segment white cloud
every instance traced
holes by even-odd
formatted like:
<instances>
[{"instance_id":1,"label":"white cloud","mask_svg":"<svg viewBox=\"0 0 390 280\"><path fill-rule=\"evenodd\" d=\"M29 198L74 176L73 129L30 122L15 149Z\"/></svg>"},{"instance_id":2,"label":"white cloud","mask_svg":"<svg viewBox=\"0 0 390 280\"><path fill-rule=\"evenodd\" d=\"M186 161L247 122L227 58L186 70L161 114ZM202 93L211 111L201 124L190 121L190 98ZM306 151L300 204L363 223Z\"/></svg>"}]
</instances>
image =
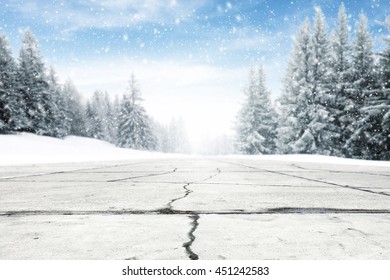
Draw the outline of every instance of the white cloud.
<instances>
[{"instance_id":1,"label":"white cloud","mask_svg":"<svg viewBox=\"0 0 390 280\"><path fill-rule=\"evenodd\" d=\"M24 17L60 26L66 26L66 29L71 30L88 27L104 28L121 27L131 27L137 24L147 22L154 22L162 24L175 24L178 18L181 21L189 20L199 7L203 7L207 0L193 1L153 0L146 0L142 1L136 0L119 0L113 1L109 0L97 1L92 0L64 1L60 2L48 0L32 0L22 4L20 1L12 0L8 3L12 9L21 13Z\"/></svg>"}]
</instances>

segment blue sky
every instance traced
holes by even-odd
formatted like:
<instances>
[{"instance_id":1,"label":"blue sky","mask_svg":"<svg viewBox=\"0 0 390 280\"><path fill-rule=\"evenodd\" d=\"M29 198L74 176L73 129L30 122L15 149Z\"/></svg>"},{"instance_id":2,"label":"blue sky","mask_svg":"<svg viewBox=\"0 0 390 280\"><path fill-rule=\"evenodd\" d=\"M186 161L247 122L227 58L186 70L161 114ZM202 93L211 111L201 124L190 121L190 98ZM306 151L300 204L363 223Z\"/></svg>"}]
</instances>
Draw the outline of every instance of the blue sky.
<instances>
[{"instance_id":1,"label":"blue sky","mask_svg":"<svg viewBox=\"0 0 390 280\"><path fill-rule=\"evenodd\" d=\"M31 1L2 1L0 31L9 36L15 49L19 45L20 31L28 27L35 33L39 40L46 58L55 61L68 61L69 57L79 59L94 59L124 56L130 59L153 59L168 58L213 64L225 67L244 66L261 58L284 55L291 45L291 36L305 17L313 18L314 6L320 6L327 17L329 27L334 26L340 1L323 0L319 1L304 1L300 0L290 1L204 1L157 0L139 1L135 0L103 1L59 1L33 0ZM344 1L350 17L350 26L362 10L368 15L373 33L381 28L376 22L383 21L389 13L390 2L385 0L365 0Z\"/></svg>"},{"instance_id":2,"label":"blue sky","mask_svg":"<svg viewBox=\"0 0 390 280\"><path fill-rule=\"evenodd\" d=\"M206 137L211 131L228 132L232 128L235 115L243 98L242 90L245 85L249 66L260 61L265 65L268 86L276 97L281 89L281 81L292 43L293 36L305 18L313 19L315 6L320 6L325 14L330 31L337 22L337 12L341 1L326 0L310 1L297 0L283 1L272 0L234 1L200 0L196 1L164 0L114 0L95 1L91 0L51 1L42 0L20 1L10 1L0 0L0 33L7 35L15 56L17 56L23 31L29 27L39 40L42 53L47 63L54 66L62 80L69 76L84 95L89 96L95 89L108 90L112 95L124 92L128 78L133 71L139 80L144 94L146 108L156 119L164 122L174 115L183 117L189 127L191 137ZM360 12L364 11L368 17L371 30L379 47L382 36L388 33L380 24L390 13L390 2L385 0L344 0L352 30ZM208 129L201 129L208 125Z\"/></svg>"}]
</instances>

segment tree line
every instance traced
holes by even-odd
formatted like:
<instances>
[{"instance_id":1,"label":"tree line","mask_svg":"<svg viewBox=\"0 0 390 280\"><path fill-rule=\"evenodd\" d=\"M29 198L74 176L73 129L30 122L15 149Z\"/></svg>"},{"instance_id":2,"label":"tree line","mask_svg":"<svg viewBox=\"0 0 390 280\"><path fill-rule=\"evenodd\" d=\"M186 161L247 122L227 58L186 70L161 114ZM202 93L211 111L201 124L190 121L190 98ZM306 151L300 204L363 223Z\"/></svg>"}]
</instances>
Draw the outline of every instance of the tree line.
<instances>
[{"instance_id":1,"label":"tree line","mask_svg":"<svg viewBox=\"0 0 390 280\"><path fill-rule=\"evenodd\" d=\"M390 37L383 37L385 45L382 51L374 53L374 43L368 28L366 16L362 13L356 24L353 40L350 40L350 35L345 8L342 3L339 10L337 26L329 36L326 26L325 18L320 8L316 9L313 27L308 19L304 21L295 37L293 48L287 67L281 95L273 107L270 98L270 92L266 89L262 67L251 69L248 86L245 91L246 99L237 119L237 134L236 147L243 154L317 154L365 159L390 160ZM390 30L390 16L386 20L387 29Z\"/></svg>"},{"instance_id":2,"label":"tree line","mask_svg":"<svg viewBox=\"0 0 390 280\"><path fill-rule=\"evenodd\" d=\"M40 53L38 42L31 31L27 30L24 34L21 50L17 62L13 57L6 36L0 36L0 134L6 134L18 132L27 132L47 136L62 138L68 135L84 136L107 141L121 147L145 150L156 150L166 152L189 152L189 146L184 126L181 120L172 119L169 125L162 125L150 118L142 105L142 100L140 88L133 73L130 78L127 89L122 97L112 100L107 92L95 91L91 98L84 103L79 92L71 80L67 80L63 85L60 84L53 68L47 69Z\"/></svg>"},{"instance_id":3,"label":"tree line","mask_svg":"<svg viewBox=\"0 0 390 280\"><path fill-rule=\"evenodd\" d=\"M317 8L313 26L307 18L295 36L293 48L288 62L281 95L274 105L270 99L270 94L265 85L265 76L262 68L251 67L249 81L245 91L246 99L237 118L236 133L236 151L246 154L317 154L367 159L390 160L390 37L383 37L385 47L379 52L374 52L373 39L368 29L366 17L362 14L351 37L344 5L340 5L338 24L330 35L327 30L325 18L320 8ZM141 92L135 76L131 75L127 88L123 96L112 100L107 92L97 91L85 104L71 80L60 84L53 68L47 69L40 53L38 43L31 31L27 30L24 35L18 60L13 58L6 36L0 36L0 134L20 132L27 132L61 138L69 135L86 136L111 142L121 147L168 152L190 153L189 142L182 119L173 119L167 126L150 119L143 106ZM390 31L390 16L385 23Z\"/></svg>"}]
</instances>

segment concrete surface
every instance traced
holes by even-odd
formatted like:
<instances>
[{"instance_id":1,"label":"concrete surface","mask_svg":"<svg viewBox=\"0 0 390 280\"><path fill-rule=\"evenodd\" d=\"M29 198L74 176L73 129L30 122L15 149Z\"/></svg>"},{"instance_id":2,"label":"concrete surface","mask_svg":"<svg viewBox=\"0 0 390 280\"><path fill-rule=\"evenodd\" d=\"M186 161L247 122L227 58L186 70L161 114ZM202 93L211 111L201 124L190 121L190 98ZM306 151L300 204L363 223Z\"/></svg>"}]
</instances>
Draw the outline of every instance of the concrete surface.
<instances>
[{"instance_id":1,"label":"concrete surface","mask_svg":"<svg viewBox=\"0 0 390 280\"><path fill-rule=\"evenodd\" d=\"M343 165L333 164L221 157L209 158L184 158L138 160L123 162L104 162L0 167L0 259L348 259L390 259L390 170L386 167Z\"/></svg>"}]
</instances>

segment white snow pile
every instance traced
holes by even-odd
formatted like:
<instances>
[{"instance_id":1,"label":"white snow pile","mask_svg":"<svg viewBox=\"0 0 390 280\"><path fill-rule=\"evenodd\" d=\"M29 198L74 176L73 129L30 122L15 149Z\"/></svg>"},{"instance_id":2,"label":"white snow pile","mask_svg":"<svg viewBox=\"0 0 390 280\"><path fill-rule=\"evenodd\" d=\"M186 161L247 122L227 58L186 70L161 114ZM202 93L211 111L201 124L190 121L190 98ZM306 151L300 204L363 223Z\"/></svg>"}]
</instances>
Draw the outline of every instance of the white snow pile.
<instances>
[{"instance_id":1,"label":"white snow pile","mask_svg":"<svg viewBox=\"0 0 390 280\"><path fill-rule=\"evenodd\" d=\"M246 158L246 159L250 158L254 160L259 159L264 160L275 161L279 161L297 163L314 163L331 164L344 165L363 166L367 166L390 167L390 161L385 161L363 160L357 159L343 158L331 156L318 155L306 154L291 154L287 155L253 155L249 156L243 155L231 155L227 157L238 159L242 158Z\"/></svg>"},{"instance_id":2,"label":"white snow pile","mask_svg":"<svg viewBox=\"0 0 390 280\"><path fill-rule=\"evenodd\" d=\"M157 152L141 151L129 149L119 148L112 144L99 140L89 138L70 136L61 139L25 133L11 135L0 135L0 165L38 164L45 163L89 162L100 161L118 161L122 160L164 158L184 157L184 155L176 154L169 154ZM225 158L242 158L254 160L262 160L292 162L306 162L348 165L381 166L390 167L390 161L374 161L350 159L316 155L255 155L251 156L243 155L222 156Z\"/></svg>"},{"instance_id":3,"label":"white snow pile","mask_svg":"<svg viewBox=\"0 0 390 280\"><path fill-rule=\"evenodd\" d=\"M34 164L45 163L79 162L98 161L110 161L149 158L153 158L170 157L174 155L160 153L119 148L112 144L99 140L81 137L71 136L61 139L43 136L26 133L11 135L0 135L0 165Z\"/></svg>"}]
</instances>

